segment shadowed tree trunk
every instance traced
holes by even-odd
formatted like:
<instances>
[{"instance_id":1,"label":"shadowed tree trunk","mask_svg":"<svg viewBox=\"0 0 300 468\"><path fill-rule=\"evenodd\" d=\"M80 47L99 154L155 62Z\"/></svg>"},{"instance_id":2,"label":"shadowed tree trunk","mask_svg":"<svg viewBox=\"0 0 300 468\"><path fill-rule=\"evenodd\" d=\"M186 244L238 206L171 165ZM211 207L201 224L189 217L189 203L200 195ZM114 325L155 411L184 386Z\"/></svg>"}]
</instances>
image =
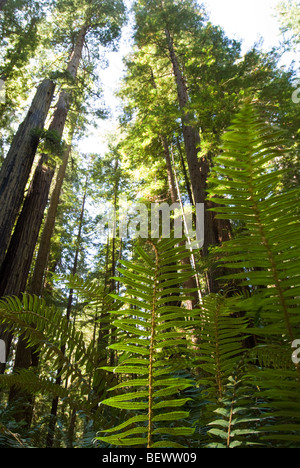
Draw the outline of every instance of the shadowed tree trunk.
<instances>
[{"instance_id":1,"label":"shadowed tree trunk","mask_svg":"<svg viewBox=\"0 0 300 468\"><path fill-rule=\"evenodd\" d=\"M53 82L49 80L44 80L38 88L26 118L20 126L14 138L10 149L2 165L0 175L0 266L4 259L9 243L14 224L23 201L25 188L29 178L39 141L36 131L44 128L44 124L48 113L53 96L55 86Z\"/></svg>"},{"instance_id":2,"label":"shadowed tree trunk","mask_svg":"<svg viewBox=\"0 0 300 468\"><path fill-rule=\"evenodd\" d=\"M61 138L63 134L71 102L71 97L68 91L63 89L60 93L48 130L54 132L56 136ZM55 171L50 167L47 168L50 177L47 181L40 178L40 171L38 166L33 178L40 182L33 185L32 191L37 190L35 201L35 210L43 214L45 210L50 190L51 182ZM27 347L28 343L20 336L17 347L14 369L27 369L34 363L35 355L34 350ZM77 41L73 50L67 67L67 71L75 81L77 76L78 69L82 54L87 27L83 27L78 34ZM24 419L27 423L30 423L32 412L31 404L33 399L28 395L27 404L27 411L21 413L15 418ZM42 218L39 224L37 221L32 239L28 241L33 248L31 262L41 226ZM20 270L18 274L23 275L23 287L18 293L10 292L5 292L6 295L15 294L25 291L30 265L28 269ZM26 216L28 225L30 225L31 214L29 210L25 210L25 203L20 218L22 218L24 225L26 225ZM20 392L14 389L10 393L10 402L19 397ZM8 349L10 348L12 337L11 335L7 337L8 341ZM43 154L42 158L45 163L48 157ZM26 398L25 393L22 397ZM34 234L36 229L37 235ZM48 247L50 249L50 241ZM65 156L68 156L66 152Z\"/></svg>"},{"instance_id":3,"label":"shadowed tree trunk","mask_svg":"<svg viewBox=\"0 0 300 468\"><path fill-rule=\"evenodd\" d=\"M166 139L162 137L162 141L164 149L164 153L166 162L167 172L170 192L171 194L171 199L172 203L180 202L181 206L183 205L182 202L179 186L177 178L175 171L175 167L173 170L172 162L174 166L174 159L173 154L171 159L170 151L168 143ZM186 305L189 310L193 310L198 302L198 294L199 293L195 292L191 294L192 300L186 301ZM200 295L200 290L196 280L196 276L193 276L183 284L187 288L192 288L194 289L198 287ZM183 259L181 261L182 264L191 266L192 258L192 252L190 252L190 256ZM187 241L183 240L185 241L179 243L179 245L185 245Z\"/></svg>"},{"instance_id":4,"label":"shadowed tree trunk","mask_svg":"<svg viewBox=\"0 0 300 468\"><path fill-rule=\"evenodd\" d=\"M70 96L68 92L63 89L60 93L54 113L49 126L49 131L54 131L57 136L62 137L70 105ZM79 33L77 42L71 55L67 70L75 80L77 73L80 60L86 32L86 28L83 28ZM34 188L37 190L37 193L42 193L42 196L37 196L35 209L44 213L46 206L45 200L48 200L50 190L51 182L39 178L39 167L37 167L35 177L40 181L40 185L35 184ZM31 363L30 353L27 348L26 351L20 360L20 363L16 358L15 367L18 368L28 368ZM29 222L31 215L29 211L23 213L24 209L23 207L22 216L25 218L27 214ZM24 279L25 286L21 291L25 291L25 288L29 271L29 269ZM54 170L49 167L49 173L53 179ZM24 350L24 344L21 339L19 344L22 350ZM46 154L42 156L44 162L46 162ZM36 228L40 231L41 222ZM21 350L16 357L21 354ZM36 236L35 243L38 241ZM68 152L64 155L67 156Z\"/></svg>"},{"instance_id":5,"label":"shadowed tree trunk","mask_svg":"<svg viewBox=\"0 0 300 468\"><path fill-rule=\"evenodd\" d=\"M68 146L65 152L62 164L59 168L54 188L51 196L49 208L47 214L46 220L44 225L37 256L32 277L28 291L29 294L40 296L42 295L45 272L47 267L50 248L51 239L55 225L57 211L62 187L71 150L71 146Z\"/></svg>"},{"instance_id":6,"label":"shadowed tree trunk","mask_svg":"<svg viewBox=\"0 0 300 468\"><path fill-rule=\"evenodd\" d=\"M77 273L80 250L82 239L82 233L86 200L87 194L88 178L87 176L85 186L80 215L78 222L78 231L76 243L76 249L75 254L74 261L71 273L73 276ZM57 396L52 400L51 415L48 428L48 432L46 442L46 448L52 448L54 443L55 428L56 426L59 397ZM70 322L73 302L74 289L70 288L66 312L66 316L68 323ZM69 435L69 440L71 440L73 436L72 430L75 429L76 416L76 412L72 412L72 420ZM58 369L57 374L56 381L56 385L61 385L62 381L61 373L61 369ZM65 344L61 349L62 353L65 354L66 350Z\"/></svg>"},{"instance_id":7,"label":"shadowed tree trunk","mask_svg":"<svg viewBox=\"0 0 300 468\"><path fill-rule=\"evenodd\" d=\"M50 187L51 182L53 175L53 171L44 164L44 158L41 158L36 170L21 212L19 217L4 261L0 271L0 297L12 295L19 296L25 289L28 276L39 232L48 198L44 190L45 186ZM12 337L11 333L4 331L4 327L0 327L0 336L6 343L7 354L9 353ZM4 373L5 365L0 365L0 372ZM22 361L26 358L26 353L19 356Z\"/></svg>"},{"instance_id":8,"label":"shadowed tree trunk","mask_svg":"<svg viewBox=\"0 0 300 468\"><path fill-rule=\"evenodd\" d=\"M50 243L55 223L55 218L59 201L60 194L65 175L71 149L71 146L66 149L63 160L58 172L56 184L51 198L49 210L44 228L36 262L29 290L30 294L42 295L44 276L47 266L50 247ZM67 117L70 107L70 95L66 90L62 90L59 96L58 102L49 127L49 131L55 131L58 136L62 137L66 122ZM87 31L87 27L83 27L79 32L76 44L70 58L67 70L74 80L76 79L80 62L82 56L82 52ZM74 131L74 127L71 131L71 135Z\"/></svg>"},{"instance_id":9,"label":"shadowed tree trunk","mask_svg":"<svg viewBox=\"0 0 300 468\"><path fill-rule=\"evenodd\" d=\"M208 256L210 247L229 240L231 233L231 227L229 221L225 220L215 220L215 216L213 212L207 211L214 206L207 202L207 182L210 169L209 162L206 157L199 158L198 154L200 147L200 141L199 132L190 123L193 119L193 115L189 109L189 98L186 83L180 67L174 46L173 40L168 29L166 27L165 34L167 40L170 58L172 65L177 87L177 92L179 105L182 112L182 129L188 166L191 183L192 195L194 204L201 203L205 204L204 233L204 244L202 250L203 256ZM219 272L210 270L208 279L210 292L217 292L220 288L217 280L217 276L221 276Z\"/></svg>"}]
</instances>

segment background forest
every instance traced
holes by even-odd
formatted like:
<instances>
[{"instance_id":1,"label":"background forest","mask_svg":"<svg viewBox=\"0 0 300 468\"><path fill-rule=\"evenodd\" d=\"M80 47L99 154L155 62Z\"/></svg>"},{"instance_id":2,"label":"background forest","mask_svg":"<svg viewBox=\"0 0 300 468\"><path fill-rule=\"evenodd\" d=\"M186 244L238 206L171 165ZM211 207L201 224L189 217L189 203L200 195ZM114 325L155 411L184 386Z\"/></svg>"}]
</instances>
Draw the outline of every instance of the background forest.
<instances>
[{"instance_id":1,"label":"background forest","mask_svg":"<svg viewBox=\"0 0 300 468\"><path fill-rule=\"evenodd\" d=\"M0 448L23 448L296 448L300 447L300 289L300 237L299 78L296 62L289 67L280 64L284 52L299 53L300 15L297 1L289 0L278 5L277 14L282 26L282 45L266 52L257 44L243 54L241 42L229 38L219 26L212 24L204 7L196 0L139 0L124 4L122 0L0 0L0 415ZM193 248L188 230L182 239L162 236L121 236L116 222L126 198L129 228L142 229L136 203L142 204L150 214L152 205L178 203L183 213L186 205L204 204L204 242L200 249ZM123 30L129 31L124 73L118 91L118 125L107 137L107 151L84 149L89 131L104 128L112 112L103 96L101 78L109 52L117 50Z\"/></svg>"}]
</instances>

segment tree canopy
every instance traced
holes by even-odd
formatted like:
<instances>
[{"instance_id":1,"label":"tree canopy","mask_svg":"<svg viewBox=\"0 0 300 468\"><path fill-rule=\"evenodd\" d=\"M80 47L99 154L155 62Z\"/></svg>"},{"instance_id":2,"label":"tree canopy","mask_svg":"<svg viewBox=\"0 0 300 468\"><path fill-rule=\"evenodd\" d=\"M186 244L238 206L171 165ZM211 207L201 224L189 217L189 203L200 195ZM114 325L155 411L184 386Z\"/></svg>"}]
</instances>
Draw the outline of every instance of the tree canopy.
<instances>
[{"instance_id":1,"label":"tree canopy","mask_svg":"<svg viewBox=\"0 0 300 468\"><path fill-rule=\"evenodd\" d=\"M299 8L293 0L278 4L278 16L282 29L282 45L266 51L257 43L243 54L241 42L228 36L220 26L213 23L203 5L195 0L135 0L130 7L121 0L0 0L0 82L5 93L0 95L0 448L89 448L119 450L133 448L182 450L208 448L298 448L300 443L299 386L300 209L299 106L296 87L298 83L296 65L282 66L279 59L285 50L294 55L299 44ZM110 53L119 50L124 29L130 25L130 50L123 59L124 69L115 94L118 100L117 112L104 99L102 75ZM106 134L106 150L99 149L88 136L106 128L110 114L118 114L113 130Z\"/></svg>"}]
</instances>

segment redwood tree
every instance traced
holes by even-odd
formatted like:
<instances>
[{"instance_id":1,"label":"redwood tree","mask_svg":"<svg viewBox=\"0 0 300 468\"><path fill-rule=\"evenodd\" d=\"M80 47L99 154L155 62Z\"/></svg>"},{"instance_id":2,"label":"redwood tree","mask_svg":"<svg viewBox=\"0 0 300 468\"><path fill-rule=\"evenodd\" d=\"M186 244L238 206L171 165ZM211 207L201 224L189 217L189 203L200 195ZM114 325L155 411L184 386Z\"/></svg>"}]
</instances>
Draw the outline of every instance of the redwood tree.
<instances>
[{"instance_id":1,"label":"redwood tree","mask_svg":"<svg viewBox=\"0 0 300 468\"><path fill-rule=\"evenodd\" d=\"M0 266L2 263L7 249L14 224L23 200L25 189L30 173L39 142L39 130L42 130L51 104L55 87L53 82L49 80L44 80L39 86L31 106L25 119L19 128L13 140L12 144L1 168L0 175L0 236L1 240L0 249Z\"/></svg>"}]
</instances>

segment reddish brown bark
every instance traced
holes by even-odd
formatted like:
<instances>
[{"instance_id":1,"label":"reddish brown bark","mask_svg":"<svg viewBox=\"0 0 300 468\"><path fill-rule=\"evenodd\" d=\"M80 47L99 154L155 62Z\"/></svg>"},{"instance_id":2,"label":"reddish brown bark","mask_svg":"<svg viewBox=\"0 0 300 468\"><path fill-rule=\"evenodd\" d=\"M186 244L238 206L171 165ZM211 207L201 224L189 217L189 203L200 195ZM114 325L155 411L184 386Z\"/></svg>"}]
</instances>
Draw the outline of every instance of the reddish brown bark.
<instances>
[{"instance_id":1,"label":"reddish brown bark","mask_svg":"<svg viewBox=\"0 0 300 468\"><path fill-rule=\"evenodd\" d=\"M225 220L220 221L215 219L215 214L208 210L214 206L207 201L207 183L210 169L209 160L205 157L198 158L198 154L200 149L200 138L197 129L189 124L193 119L193 115L189 109L189 98L186 83L179 64L170 32L166 28L165 33L168 44L169 53L177 86L178 101L182 114L182 128L191 185L193 200L194 204L201 203L205 204L204 230L204 244L202 249L202 253L204 257L208 256L210 247L217 245L229 239L231 232L231 227L229 221ZM216 292L220 289L216 277L220 275L220 272L210 270L208 277L208 288L210 292Z\"/></svg>"},{"instance_id":2,"label":"reddish brown bark","mask_svg":"<svg viewBox=\"0 0 300 468\"><path fill-rule=\"evenodd\" d=\"M40 296L42 295L45 271L48 263L51 239L55 225L57 210L62 187L71 150L71 146L69 146L64 153L64 158L62 164L59 169L51 197L48 211L40 241L38 252L28 292L35 295Z\"/></svg>"},{"instance_id":3,"label":"reddish brown bark","mask_svg":"<svg viewBox=\"0 0 300 468\"><path fill-rule=\"evenodd\" d=\"M0 177L0 266L2 264L10 239L14 224L23 201L24 193L29 177L39 141L36 130L43 129L53 96L55 85L49 80L44 80L38 88L26 118L20 126L14 138L10 149L1 168Z\"/></svg>"},{"instance_id":4,"label":"reddish brown bark","mask_svg":"<svg viewBox=\"0 0 300 468\"><path fill-rule=\"evenodd\" d=\"M48 198L47 194L43 188L50 187L53 175L53 171L44 165L42 157L36 170L21 212L19 217L4 261L0 271L0 297L13 295L18 296L25 290L28 276L39 232ZM0 327L0 337L5 341L6 345L7 355L9 354L12 338L11 333L4 331L6 327ZM0 371L4 371L6 365L2 365Z\"/></svg>"},{"instance_id":5,"label":"reddish brown bark","mask_svg":"<svg viewBox=\"0 0 300 468\"><path fill-rule=\"evenodd\" d=\"M62 90L59 96L57 104L49 126L49 131L54 131L58 137L62 137L70 107L70 95L67 90ZM32 196L36 196L35 209L43 214L45 210L50 190L51 182L55 171L48 167L49 174L51 174L50 180L42 180L39 176L39 167L37 167L34 178L39 180L39 184L34 184L33 191L38 192ZM27 344L21 336L18 343L14 367L15 369L28 368L32 365L35 358L34 349L27 348ZM83 48L87 28L83 28L79 31L77 42L71 55L67 70L75 81L76 78ZM24 418L28 425L30 424L32 413L29 405L27 411L16 414L16 419ZM30 242L34 242L34 248L32 254L33 255L42 221L36 222L37 236L33 236ZM13 389L10 393L10 402L20 397L21 393L17 389ZM20 270L20 275L24 275L23 282L23 288L20 292L25 290L29 269L27 270ZM39 292L41 289L36 282L31 284L31 293ZM25 221L30 215L30 211L24 209L25 203L21 215ZM27 400L27 405L32 403L32 399L30 395L23 395ZM65 171L64 167L64 173L59 174L62 178L60 182L62 184ZM46 264L42 267L46 268L48 256L47 251L46 260ZM65 154L66 158L65 161L67 165L68 154ZM47 155L43 155L42 158L45 159ZM50 235L48 248L50 248ZM40 280L42 285L43 275ZM8 342L7 347L11 346ZM38 196L39 193L43 195ZM20 239L20 246L22 244Z\"/></svg>"},{"instance_id":6,"label":"reddish brown bark","mask_svg":"<svg viewBox=\"0 0 300 468\"><path fill-rule=\"evenodd\" d=\"M63 161L59 169L55 187L52 196L48 213L43 231L37 258L29 291L31 294L42 295L43 283L44 276L47 266L50 248L50 243L55 223L55 219L61 190L65 175L71 149L69 146L64 154ZM59 97L54 113L49 126L49 131L55 131L58 136L62 137L70 107L70 95L66 90L62 90ZM79 32L76 44L71 54L67 68L67 72L76 80L87 30L87 27L83 27Z\"/></svg>"}]
</instances>

